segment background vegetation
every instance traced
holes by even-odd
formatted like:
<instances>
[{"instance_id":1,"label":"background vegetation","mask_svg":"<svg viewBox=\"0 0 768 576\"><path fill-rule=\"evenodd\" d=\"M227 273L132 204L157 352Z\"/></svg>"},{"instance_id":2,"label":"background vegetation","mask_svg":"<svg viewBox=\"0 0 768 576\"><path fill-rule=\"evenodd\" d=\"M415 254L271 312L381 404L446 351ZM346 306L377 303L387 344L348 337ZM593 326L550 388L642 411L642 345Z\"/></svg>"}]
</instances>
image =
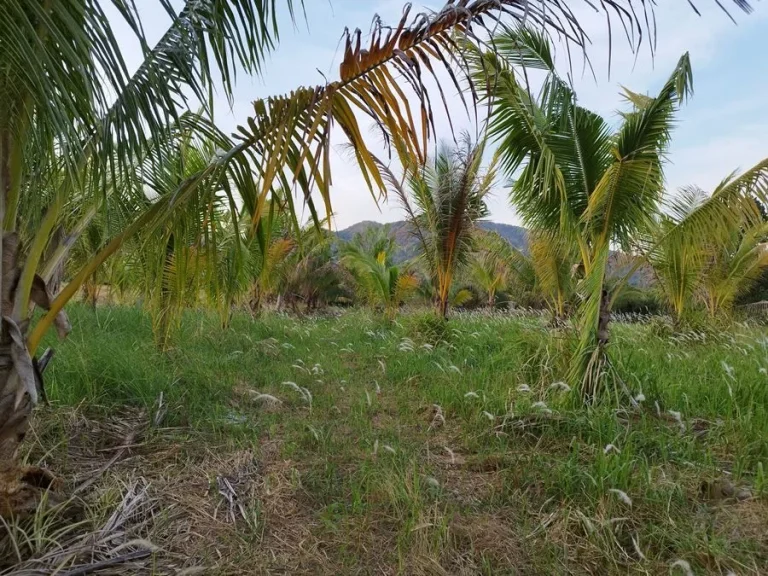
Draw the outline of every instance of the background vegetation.
<instances>
[{"instance_id":1,"label":"background vegetation","mask_svg":"<svg viewBox=\"0 0 768 576\"><path fill-rule=\"evenodd\" d=\"M554 64L552 36L581 51L588 41L569 2L507 0L450 2L437 13L404 17L392 28L375 19L368 38L347 30L337 80L259 101L236 135L224 135L211 120L214 91L230 98L236 73L257 74L278 40L276 0L189 0L180 8L161 0L171 25L155 46L148 44L135 2L110 1L137 41L144 61L130 73L102 1L2 0L0 11L0 419L0 570L7 574L326 572L450 573L683 571L759 573L768 563L766 548L766 335L757 320L766 276L768 160L727 177L712 191L665 189L664 168L677 112L692 93L693 71L686 53L654 96L623 89L627 104L616 127L584 107ZM404 252L386 227L342 241L331 230L331 149L341 136L375 200L398 199L414 248ZM471 109L489 112L475 132L436 146L433 102L447 109L446 85ZM512 246L485 224L487 195L499 183L526 225L524 245ZM655 35L653 3L603 0L599 8L617 16L630 42ZM80 293L82 303L69 306L76 330L42 379L53 353L51 326L63 337L72 329L64 308ZM369 149L368 123L380 134L390 155L385 163ZM308 222L298 221L299 203L308 209ZM285 2L292 19L302 2ZM534 70L543 81L534 88L527 77Z\"/></svg>"}]
</instances>

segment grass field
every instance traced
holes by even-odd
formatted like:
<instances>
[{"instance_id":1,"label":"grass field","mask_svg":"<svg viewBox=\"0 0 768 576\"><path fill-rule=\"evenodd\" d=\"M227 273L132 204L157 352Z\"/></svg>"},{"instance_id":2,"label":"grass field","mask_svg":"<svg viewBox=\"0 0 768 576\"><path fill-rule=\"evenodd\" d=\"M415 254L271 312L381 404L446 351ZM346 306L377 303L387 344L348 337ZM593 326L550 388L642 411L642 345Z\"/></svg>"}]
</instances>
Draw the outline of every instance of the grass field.
<instances>
[{"instance_id":1,"label":"grass field","mask_svg":"<svg viewBox=\"0 0 768 576\"><path fill-rule=\"evenodd\" d=\"M723 334L673 334L653 324L615 324L611 356L641 408L576 408L562 385L570 343L564 334L548 331L542 319L481 316L453 317L444 333L421 315L403 317L392 326L359 311L324 319L237 316L229 330L220 330L215 317L187 314L173 349L166 356L154 351L148 319L135 309L71 307L74 331L59 348L45 380L50 406L38 410L27 461L51 468L78 492L75 503L9 526L3 541L4 565L47 554L57 545L109 523L116 509L130 546L156 547L150 559L98 573L127 573L178 574L688 574L764 574L768 572L768 344L765 330L738 326ZM62 529L62 514L73 514L79 523Z\"/></svg>"}]
</instances>

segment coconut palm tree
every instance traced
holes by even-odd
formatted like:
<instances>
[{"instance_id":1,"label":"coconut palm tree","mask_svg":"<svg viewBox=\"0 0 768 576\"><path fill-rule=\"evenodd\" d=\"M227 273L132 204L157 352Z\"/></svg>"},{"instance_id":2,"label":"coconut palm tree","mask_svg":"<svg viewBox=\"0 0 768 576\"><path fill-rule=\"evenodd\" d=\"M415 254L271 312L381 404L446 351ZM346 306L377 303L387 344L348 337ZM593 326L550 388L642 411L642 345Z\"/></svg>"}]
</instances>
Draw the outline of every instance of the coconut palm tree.
<instances>
[{"instance_id":1,"label":"coconut palm tree","mask_svg":"<svg viewBox=\"0 0 768 576\"><path fill-rule=\"evenodd\" d=\"M497 292L506 289L509 281L511 253L514 249L509 243L497 233L478 230L477 235L477 249L471 254L468 269L468 274L473 284L486 294L486 306L491 307L495 306Z\"/></svg>"},{"instance_id":2,"label":"coconut palm tree","mask_svg":"<svg viewBox=\"0 0 768 576\"><path fill-rule=\"evenodd\" d=\"M517 249L495 233L484 233L478 237L479 250L470 267L470 272L474 282L489 294L492 288L508 290L527 305L544 306L551 311L555 320L560 321L566 317L569 305L573 301L574 288L573 269L578 259L578 251L558 236L530 230L526 237L526 250Z\"/></svg>"},{"instance_id":3,"label":"coconut palm tree","mask_svg":"<svg viewBox=\"0 0 768 576\"><path fill-rule=\"evenodd\" d=\"M569 315L571 303L573 304L576 282L574 276L574 266L578 265L578 251L574 245L566 241L558 234L547 234L540 231L531 231L528 235L528 261L535 280L534 292L543 299L555 322L560 323Z\"/></svg>"},{"instance_id":4,"label":"coconut palm tree","mask_svg":"<svg viewBox=\"0 0 768 576\"><path fill-rule=\"evenodd\" d=\"M550 43L544 34L526 27L503 33L495 39L499 52L478 57L476 65L479 74L490 70L494 73L493 108L489 126L489 136L498 141L501 164L509 178L516 177L509 197L530 230L555 235L578 249L584 299L579 311L580 343L572 377L582 383L584 395L593 396L598 390L592 376L602 372L604 346L608 343L609 295L605 288L608 257L612 245L629 246L636 235L650 226L663 192L662 159L668 145L675 112L690 91L692 79L688 54L683 56L657 96L653 98L626 91L625 95L633 107L623 115L623 121L616 132L598 115L578 105L573 91L557 74ZM519 65L544 70L547 75L538 97L534 99L513 67Z\"/></svg>"},{"instance_id":5,"label":"coconut palm tree","mask_svg":"<svg viewBox=\"0 0 768 576\"><path fill-rule=\"evenodd\" d=\"M297 249L301 231L293 227L287 209L281 203L278 196L270 200L266 214L262 217L253 239L248 242L250 257L250 296L249 305L252 313L258 314L265 303L277 295L288 274L292 262L291 257ZM243 233L247 236L247 230Z\"/></svg>"},{"instance_id":6,"label":"coconut palm tree","mask_svg":"<svg viewBox=\"0 0 768 576\"><path fill-rule=\"evenodd\" d=\"M702 266L701 247L695 244L683 243L665 243L661 244L649 257L657 286L674 317L676 322L680 323L690 309L697 289L699 285ZM660 224L659 229L662 234L668 231L675 223L665 217Z\"/></svg>"},{"instance_id":7,"label":"coconut palm tree","mask_svg":"<svg viewBox=\"0 0 768 576\"><path fill-rule=\"evenodd\" d=\"M286 267L286 275L279 289L280 293L284 300L296 313L300 313L298 305L303 302L308 313L324 305L330 304L342 298L350 298L352 294L353 279L347 271L337 260L334 253L335 236L327 230L319 230L311 225L303 229L299 237L297 249L291 254Z\"/></svg>"},{"instance_id":8,"label":"coconut palm tree","mask_svg":"<svg viewBox=\"0 0 768 576\"><path fill-rule=\"evenodd\" d=\"M373 304L381 306L387 319L393 320L402 301L417 288L419 282L416 275L392 263L391 257L381 240L374 244L374 253L367 251L354 242L348 243L341 248L342 261L348 265Z\"/></svg>"},{"instance_id":9,"label":"coconut palm tree","mask_svg":"<svg viewBox=\"0 0 768 576\"><path fill-rule=\"evenodd\" d=\"M602 390L607 358L604 350L609 341L610 306L639 265L635 264L610 294L607 288L606 275L609 254L614 245L630 253L637 240L656 228L664 190L663 160L677 109L691 91L692 76L688 54L683 55L655 98L623 90L632 110L622 113L622 124L613 132L601 117L579 106L571 87L557 75L551 47L545 34L523 27L496 37L497 53L473 54L476 78L483 79L492 74L493 109L488 135L499 142L500 162L507 175L516 177L509 197L529 228L558 236L578 249L581 302L578 312L580 339L570 376L585 398L595 398ZM727 178L706 202L692 210L682 226L675 226L663 238L680 246L691 246L706 233L714 234L713 241L723 240L746 219L752 221L757 213L753 196L763 199L766 193L766 165L762 163L740 177ZM542 69L547 75L535 99L513 66Z\"/></svg>"},{"instance_id":10,"label":"coconut palm tree","mask_svg":"<svg viewBox=\"0 0 768 576\"><path fill-rule=\"evenodd\" d=\"M453 57L456 29L480 44L482 27L501 18L525 20L547 27L584 46L584 37L570 8L563 1L487 0L453 3L431 16L404 17L394 29L376 22L368 46L363 48L359 31L347 34L339 81L254 103L254 115L239 131L237 143L200 118L183 118L191 97L210 111L214 85L231 98L236 69L260 75L265 56L277 45L278 33L275 15L278 5L294 9L292 0L186 0L179 12L167 0L154 0L171 18L169 29L153 47L148 42L135 2L120 0L1 0L0 5L0 188L2 329L0 333L0 464L10 471L0 488L0 495L31 490L29 482L16 483L13 479L32 476L15 468L15 454L37 396L32 359L42 338L67 303L99 266L137 232L160 223L203 189L225 187L230 203L241 202L254 228L258 225L272 191L295 184L318 222L310 193L317 190L329 213L331 134L342 134L351 142L357 162L372 190L384 190L383 180L367 147L357 113L374 120L386 137L397 136L411 156L423 159L433 127L429 95L424 86L422 70L434 75L433 61L444 64L458 87L452 60L462 69L462 59ZM215 144L215 153L204 168L181 183L175 193L159 198L122 230L117 230L55 296L40 273L60 269L72 242L72 234L84 230L96 211L119 201L123 190L118 183L149 158L161 159L170 133L191 122ZM135 36L144 60L133 74L129 73L111 23L104 10L110 4ZM606 0L600 5L619 10L623 22L636 23L630 0ZM19 221L19 206L36 202L40 219L34 229ZM31 302L50 309L26 336ZM421 123L417 124L405 91L409 86L419 102ZM61 245L48 246L61 225L65 228ZM26 235L32 238L21 250L18 239ZM74 195L87 201L72 205ZM53 194L37 194L48 186Z\"/></svg>"},{"instance_id":11,"label":"coconut palm tree","mask_svg":"<svg viewBox=\"0 0 768 576\"><path fill-rule=\"evenodd\" d=\"M673 232L697 206L706 200L706 192L696 187L692 186L680 190L677 196L671 200L667 211L659 216L657 225L651 230L650 238L644 242L647 261L651 264L658 289L678 324L689 313L700 285L704 261L703 250L705 243L689 236L683 239L674 237Z\"/></svg>"},{"instance_id":12,"label":"coconut palm tree","mask_svg":"<svg viewBox=\"0 0 768 576\"><path fill-rule=\"evenodd\" d=\"M670 204L670 213L662 216L648 252L648 260L652 266L658 282L678 322L682 321L698 299L712 317L729 312L735 300L751 288L768 265L768 252L765 241L768 236L768 227L760 213L749 210L749 203L742 204L741 222L726 218L727 227L715 226L711 235L683 233L689 223L688 218L695 218L698 211L706 208L708 203L717 201L717 195L710 196L699 188L689 187L681 191Z\"/></svg>"},{"instance_id":13,"label":"coconut palm tree","mask_svg":"<svg viewBox=\"0 0 768 576\"><path fill-rule=\"evenodd\" d=\"M412 161L404 166L407 183L403 183L390 171L382 166L383 173L404 209L409 227L419 246L419 260L427 272L435 294L437 311L440 317L446 319L454 278L467 264L473 248L473 239L477 223L489 213L484 199L491 191L495 176L493 165L487 170L483 170L482 163L485 146L483 141L475 145L466 133L456 148L441 147L433 161L424 166Z\"/></svg>"},{"instance_id":14,"label":"coconut palm tree","mask_svg":"<svg viewBox=\"0 0 768 576\"><path fill-rule=\"evenodd\" d=\"M762 272L768 265L768 245L766 239L768 232L768 225L761 224L743 231L734 229L730 242L719 245L708 245L710 258L704 272L701 287L702 299L712 319L721 314L728 314L737 298L748 291L760 277Z\"/></svg>"}]
</instances>

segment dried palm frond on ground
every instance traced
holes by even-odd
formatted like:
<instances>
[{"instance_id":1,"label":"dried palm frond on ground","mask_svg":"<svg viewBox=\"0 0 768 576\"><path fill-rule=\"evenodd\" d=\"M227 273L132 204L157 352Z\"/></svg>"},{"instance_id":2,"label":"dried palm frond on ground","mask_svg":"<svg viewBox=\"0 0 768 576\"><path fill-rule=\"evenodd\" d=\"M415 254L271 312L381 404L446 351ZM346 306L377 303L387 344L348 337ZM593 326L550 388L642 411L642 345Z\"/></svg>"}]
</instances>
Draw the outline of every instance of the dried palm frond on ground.
<instances>
[{"instance_id":1,"label":"dried palm frond on ground","mask_svg":"<svg viewBox=\"0 0 768 576\"><path fill-rule=\"evenodd\" d=\"M73 502L68 501L48 509L44 506L40 509L34 523L29 527L23 522L7 524L2 546L11 546L17 553L17 565L1 573L8 576L27 576L53 574L72 576L90 573L97 570L112 569L114 574L125 574L147 567L146 560L159 548L141 537L152 522L156 502L148 496L147 485L138 481L124 487L121 500L103 523L84 533L78 533L78 522L67 526L66 517L60 517ZM26 547L35 548L31 557L23 558L20 551ZM47 542L49 538L56 543L52 546ZM50 528L51 534L44 533Z\"/></svg>"}]
</instances>

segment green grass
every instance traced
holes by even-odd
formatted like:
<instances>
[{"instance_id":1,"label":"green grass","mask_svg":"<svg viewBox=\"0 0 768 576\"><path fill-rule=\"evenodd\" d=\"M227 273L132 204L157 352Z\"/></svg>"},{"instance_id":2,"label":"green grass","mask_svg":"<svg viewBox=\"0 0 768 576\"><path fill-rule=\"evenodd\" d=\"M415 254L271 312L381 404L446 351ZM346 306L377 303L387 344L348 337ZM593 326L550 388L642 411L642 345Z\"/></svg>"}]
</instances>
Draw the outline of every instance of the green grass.
<instances>
[{"instance_id":1,"label":"green grass","mask_svg":"<svg viewBox=\"0 0 768 576\"><path fill-rule=\"evenodd\" d=\"M73 331L66 343L53 343L58 351L45 380L52 407L40 411L30 461L43 461L66 476L86 447L97 456L99 440L82 441L82 432L143 409L150 419L161 396L167 411L161 426L147 430L129 462L116 464L85 500L113 502L115 483L143 477L169 517L148 533L170 558L179 555L224 574L271 572L349 574L368 573L451 574L668 573L676 559L688 561L696 574L761 574L768 566L768 375L768 340L764 329L739 327L723 334L656 336L649 325L614 325L611 355L632 393L645 395L641 410L618 410L612 405L574 409L568 394L549 385L565 378L570 343L562 333L550 333L539 319L473 316L451 319L443 342L433 342L433 325L420 316L403 316L392 326L359 311L328 319L235 316L229 329L221 330L216 317L188 313L169 353L162 355L153 348L149 321L138 310L125 307L91 309L72 306ZM215 479L225 473L243 479L238 489L248 518L227 523L213 513L222 506ZM740 502L706 500L700 493L700 484L727 476L733 485L749 489L753 498ZM251 390L278 397L280 406L255 401ZM310 391L311 402L283 382L291 382ZM200 538L179 536L190 523ZM612 489L628 494L631 507ZM679 411L684 428L669 413ZM610 443L619 450L604 453Z\"/></svg>"}]
</instances>

